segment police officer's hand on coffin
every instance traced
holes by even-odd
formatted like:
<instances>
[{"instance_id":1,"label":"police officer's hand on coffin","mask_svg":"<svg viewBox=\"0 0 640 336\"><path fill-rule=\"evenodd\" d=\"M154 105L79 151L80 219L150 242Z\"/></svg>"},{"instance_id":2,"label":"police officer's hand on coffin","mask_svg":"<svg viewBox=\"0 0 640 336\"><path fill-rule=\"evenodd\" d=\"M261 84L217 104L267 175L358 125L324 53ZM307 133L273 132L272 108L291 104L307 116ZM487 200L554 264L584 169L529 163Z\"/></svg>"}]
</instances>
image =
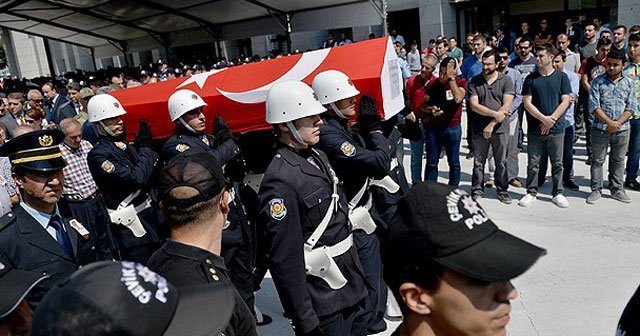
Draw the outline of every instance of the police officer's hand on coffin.
<instances>
[{"instance_id":1,"label":"police officer's hand on coffin","mask_svg":"<svg viewBox=\"0 0 640 336\"><path fill-rule=\"evenodd\" d=\"M380 115L378 114L377 107L375 100L371 97L367 95L363 95L359 103L357 122L361 130L365 132L379 131L381 129L381 125L382 121Z\"/></svg>"},{"instance_id":2,"label":"police officer's hand on coffin","mask_svg":"<svg viewBox=\"0 0 640 336\"><path fill-rule=\"evenodd\" d=\"M152 147L152 142L153 144L151 129L145 120L141 120L140 122L138 134L137 132L135 139L135 144L139 147Z\"/></svg>"}]
</instances>

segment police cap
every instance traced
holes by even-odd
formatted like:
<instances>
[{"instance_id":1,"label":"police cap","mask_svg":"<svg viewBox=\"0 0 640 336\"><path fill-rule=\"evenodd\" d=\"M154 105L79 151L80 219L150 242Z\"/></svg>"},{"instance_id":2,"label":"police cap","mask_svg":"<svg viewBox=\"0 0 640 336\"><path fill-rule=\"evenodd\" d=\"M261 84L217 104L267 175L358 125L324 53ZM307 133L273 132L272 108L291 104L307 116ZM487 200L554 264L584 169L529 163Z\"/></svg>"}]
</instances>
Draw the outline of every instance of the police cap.
<instances>
[{"instance_id":1,"label":"police cap","mask_svg":"<svg viewBox=\"0 0 640 336\"><path fill-rule=\"evenodd\" d=\"M0 156L9 157L12 166L35 171L53 171L62 169L65 165L58 145L62 142L65 136L63 132L59 130L40 130L21 135L10 140L0 147Z\"/></svg>"}]
</instances>

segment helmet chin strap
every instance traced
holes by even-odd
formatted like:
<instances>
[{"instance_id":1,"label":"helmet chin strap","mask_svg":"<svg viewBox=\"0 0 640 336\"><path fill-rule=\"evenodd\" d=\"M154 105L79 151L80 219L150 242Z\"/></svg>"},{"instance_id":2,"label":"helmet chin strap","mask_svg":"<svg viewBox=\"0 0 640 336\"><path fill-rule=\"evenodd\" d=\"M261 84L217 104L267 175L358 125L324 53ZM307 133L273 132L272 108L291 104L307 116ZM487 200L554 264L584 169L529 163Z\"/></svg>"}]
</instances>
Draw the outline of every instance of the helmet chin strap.
<instances>
[{"instance_id":1,"label":"helmet chin strap","mask_svg":"<svg viewBox=\"0 0 640 336\"><path fill-rule=\"evenodd\" d=\"M110 128L105 125L102 120L98 121L98 122L102 127L107 134L111 137L116 137L116 136L110 129Z\"/></svg>"},{"instance_id":2,"label":"helmet chin strap","mask_svg":"<svg viewBox=\"0 0 640 336\"><path fill-rule=\"evenodd\" d=\"M188 125L188 123L183 120L182 116L177 119L180 121L180 122L186 129L195 134L199 134L199 133L195 131L192 127Z\"/></svg>"},{"instance_id":3,"label":"helmet chin strap","mask_svg":"<svg viewBox=\"0 0 640 336\"><path fill-rule=\"evenodd\" d=\"M295 141L305 146L309 146L302 138L297 130L291 121L287 121L286 124L292 135Z\"/></svg>"},{"instance_id":4,"label":"helmet chin strap","mask_svg":"<svg viewBox=\"0 0 640 336\"><path fill-rule=\"evenodd\" d=\"M341 113L341 112L335 104L335 102L334 102L329 103L329 104L335 114L339 117L343 119L348 119L348 117L347 117Z\"/></svg>"}]
</instances>

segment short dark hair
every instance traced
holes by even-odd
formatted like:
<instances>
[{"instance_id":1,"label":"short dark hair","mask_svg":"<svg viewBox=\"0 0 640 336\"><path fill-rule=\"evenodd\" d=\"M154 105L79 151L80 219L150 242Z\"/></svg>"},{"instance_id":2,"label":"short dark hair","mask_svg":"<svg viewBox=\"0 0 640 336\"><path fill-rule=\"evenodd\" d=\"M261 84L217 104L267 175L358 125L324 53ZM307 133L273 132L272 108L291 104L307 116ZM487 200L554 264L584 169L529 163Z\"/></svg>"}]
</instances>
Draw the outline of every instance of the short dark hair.
<instances>
[{"instance_id":1,"label":"short dark hair","mask_svg":"<svg viewBox=\"0 0 640 336\"><path fill-rule=\"evenodd\" d=\"M519 44L525 43L523 42L529 42L532 46L533 44L533 43L532 39L526 36L522 36L519 42Z\"/></svg>"},{"instance_id":2,"label":"short dark hair","mask_svg":"<svg viewBox=\"0 0 640 336\"><path fill-rule=\"evenodd\" d=\"M455 37L449 37L448 41L449 40L455 40L453 41L457 42L457 38Z\"/></svg>"},{"instance_id":3,"label":"short dark hair","mask_svg":"<svg viewBox=\"0 0 640 336\"><path fill-rule=\"evenodd\" d=\"M478 35L474 36L474 37L473 41L477 41L480 40L485 44L487 44L487 40L486 36L482 35Z\"/></svg>"},{"instance_id":4,"label":"short dark hair","mask_svg":"<svg viewBox=\"0 0 640 336\"><path fill-rule=\"evenodd\" d=\"M607 46L612 45L612 40L608 38L600 38L597 43L597 44L596 48L598 49L602 46Z\"/></svg>"},{"instance_id":5,"label":"short dark hair","mask_svg":"<svg viewBox=\"0 0 640 336\"><path fill-rule=\"evenodd\" d=\"M565 52L561 50L557 50L554 56L557 57L557 56L561 56L562 60L565 61L566 61L566 54Z\"/></svg>"},{"instance_id":6,"label":"short dark hair","mask_svg":"<svg viewBox=\"0 0 640 336\"><path fill-rule=\"evenodd\" d=\"M433 261L419 265L399 265L392 263L386 263L387 266L384 270L384 278L392 292L401 309L402 313L406 316L410 311L400 296L399 289L403 283L413 283L429 291L434 292L438 290L440 282L445 270L445 267Z\"/></svg>"},{"instance_id":7,"label":"short dark hair","mask_svg":"<svg viewBox=\"0 0 640 336\"><path fill-rule=\"evenodd\" d=\"M632 34L628 37L628 41L631 42L636 42L640 41L640 34Z\"/></svg>"},{"instance_id":8,"label":"short dark hair","mask_svg":"<svg viewBox=\"0 0 640 336\"><path fill-rule=\"evenodd\" d=\"M607 55L607 59L614 59L621 60L624 64L626 61L626 56L624 51L619 49L613 48L612 49Z\"/></svg>"},{"instance_id":9,"label":"short dark hair","mask_svg":"<svg viewBox=\"0 0 640 336\"><path fill-rule=\"evenodd\" d=\"M640 32L640 25L634 25L630 27L629 31L632 32L630 31Z\"/></svg>"},{"instance_id":10,"label":"short dark hair","mask_svg":"<svg viewBox=\"0 0 640 336\"><path fill-rule=\"evenodd\" d=\"M493 57L494 62L497 63L497 53L498 53L496 49L492 49L485 51L482 55L482 59Z\"/></svg>"},{"instance_id":11,"label":"short dark hair","mask_svg":"<svg viewBox=\"0 0 640 336\"><path fill-rule=\"evenodd\" d=\"M188 207L177 205L165 205L166 213L171 223L171 227L175 229L197 221L202 218L211 216L219 211L219 205L222 200L222 196L225 190L209 200L200 202ZM175 191L179 192L178 188L174 188L171 192Z\"/></svg>"},{"instance_id":12,"label":"short dark hair","mask_svg":"<svg viewBox=\"0 0 640 336\"><path fill-rule=\"evenodd\" d=\"M544 51L549 55L555 55L557 50L551 43L543 43L535 48L536 53L540 51Z\"/></svg>"},{"instance_id":13,"label":"short dark hair","mask_svg":"<svg viewBox=\"0 0 640 336\"><path fill-rule=\"evenodd\" d=\"M80 91L81 89L81 87L79 83L75 82L72 82L66 85L66 89L69 90Z\"/></svg>"},{"instance_id":14,"label":"short dark hair","mask_svg":"<svg viewBox=\"0 0 640 336\"><path fill-rule=\"evenodd\" d=\"M25 95L21 92L12 92L7 95L7 99L18 100L22 103L26 102L25 101Z\"/></svg>"},{"instance_id":15,"label":"short dark hair","mask_svg":"<svg viewBox=\"0 0 640 336\"><path fill-rule=\"evenodd\" d=\"M427 42L430 43L436 43L436 40L435 39L431 39Z\"/></svg>"},{"instance_id":16,"label":"short dark hair","mask_svg":"<svg viewBox=\"0 0 640 336\"><path fill-rule=\"evenodd\" d=\"M505 47L498 47L500 48L496 48L496 52L499 54L504 54L502 53L510 54L509 50Z\"/></svg>"},{"instance_id":17,"label":"short dark hair","mask_svg":"<svg viewBox=\"0 0 640 336\"><path fill-rule=\"evenodd\" d=\"M623 29L626 34L627 30L627 29L625 25L619 25L615 26L612 30L613 31L619 29Z\"/></svg>"}]
</instances>

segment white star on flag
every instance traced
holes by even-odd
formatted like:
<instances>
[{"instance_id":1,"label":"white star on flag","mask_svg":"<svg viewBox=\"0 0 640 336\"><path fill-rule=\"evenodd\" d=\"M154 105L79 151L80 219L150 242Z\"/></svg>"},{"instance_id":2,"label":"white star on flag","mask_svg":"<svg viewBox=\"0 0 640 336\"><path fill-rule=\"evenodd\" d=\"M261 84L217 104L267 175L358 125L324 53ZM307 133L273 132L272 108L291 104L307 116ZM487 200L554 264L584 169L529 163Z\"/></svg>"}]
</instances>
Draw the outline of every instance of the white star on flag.
<instances>
[{"instance_id":1,"label":"white star on flag","mask_svg":"<svg viewBox=\"0 0 640 336\"><path fill-rule=\"evenodd\" d=\"M181 88L187 85L192 83L196 83L199 87L202 90L205 84L205 83L209 77L210 76L222 71L226 70L227 68L217 70L213 70L199 74L192 75L175 88L177 89Z\"/></svg>"}]
</instances>

